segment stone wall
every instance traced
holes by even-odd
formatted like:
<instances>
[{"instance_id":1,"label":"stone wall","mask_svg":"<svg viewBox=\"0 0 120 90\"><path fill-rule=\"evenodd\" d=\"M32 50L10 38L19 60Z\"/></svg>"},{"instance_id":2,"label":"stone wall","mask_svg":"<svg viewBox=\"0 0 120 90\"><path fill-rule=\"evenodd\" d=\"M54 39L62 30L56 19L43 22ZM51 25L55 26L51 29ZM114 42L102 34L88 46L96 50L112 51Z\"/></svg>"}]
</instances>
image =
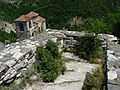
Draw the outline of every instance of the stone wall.
<instances>
[{"instance_id":1,"label":"stone wall","mask_svg":"<svg viewBox=\"0 0 120 90\"><path fill-rule=\"evenodd\" d=\"M14 77L18 77L21 70L22 69L28 67L28 66L33 64L36 61L35 56L36 55L35 52L37 46L41 45L45 45L48 39L49 39L57 43L58 43L59 47L59 51L61 51L61 48L66 47L72 47L77 43L76 36L77 38L85 35L85 33L83 32L68 31L62 30L50 30L50 29L46 31L48 32L44 32L37 36L33 38L23 40L23 41L18 42L6 45L0 52L0 84L5 83L3 82L10 83L13 79L14 81ZM112 42L118 39L112 35L103 34L99 34L98 37L105 42L103 42L103 45L107 45L105 44L108 43L108 46L109 50L107 50L108 62L107 60L108 72L108 82L109 90L116 90L120 90L119 88L120 82L120 59L120 45L117 45L119 44ZM111 89L111 87L116 87L117 89Z\"/></svg>"},{"instance_id":2,"label":"stone wall","mask_svg":"<svg viewBox=\"0 0 120 90\"><path fill-rule=\"evenodd\" d=\"M33 38L28 39L18 42L6 45L0 52L0 84L5 83L3 82L9 83L14 80L14 77L19 76L19 74L21 70L22 69L27 67L32 64L36 61L35 56L35 51L37 46L41 45L45 45L48 39L50 39L57 43L58 43L59 47L59 50L61 50L61 48L66 46L70 47L68 46L73 46L75 45L77 41L73 38L75 37L79 37L85 35L83 32L66 31L62 30L49 30L51 31L41 33L41 34Z\"/></svg>"},{"instance_id":3,"label":"stone wall","mask_svg":"<svg viewBox=\"0 0 120 90\"><path fill-rule=\"evenodd\" d=\"M104 42L107 46L107 84L108 90L120 90L120 45L113 41L117 41L117 38L112 35L103 34L101 35L103 40L104 40Z\"/></svg>"}]
</instances>

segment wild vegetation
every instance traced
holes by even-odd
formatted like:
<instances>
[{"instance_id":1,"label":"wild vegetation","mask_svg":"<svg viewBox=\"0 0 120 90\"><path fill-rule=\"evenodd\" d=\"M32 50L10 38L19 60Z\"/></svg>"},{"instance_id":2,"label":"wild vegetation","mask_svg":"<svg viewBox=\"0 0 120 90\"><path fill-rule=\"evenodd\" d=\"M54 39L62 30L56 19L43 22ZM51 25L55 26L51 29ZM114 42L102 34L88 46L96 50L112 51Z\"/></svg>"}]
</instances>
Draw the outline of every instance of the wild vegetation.
<instances>
[{"instance_id":1,"label":"wild vegetation","mask_svg":"<svg viewBox=\"0 0 120 90\"><path fill-rule=\"evenodd\" d=\"M63 3L63 0L26 0L22 0L22 2L18 4L17 3L13 4L6 3L2 2L0 2L0 18L1 18L7 21L12 22L14 21L14 19L23 14L25 14L31 11L33 11L37 12L47 20L47 27L50 28L55 28L59 29L68 28L69 30L73 30L82 31L82 30L95 32L98 33L112 33L113 27L113 25L120 21L120 1L118 0L75 0L73 1L69 0L65 0ZM78 17L82 17L84 20L84 24L82 25L76 26L70 26L68 22L68 20L77 16Z\"/></svg>"},{"instance_id":2,"label":"wild vegetation","mask_svg":"<svg viewBox=\"0 0 120 90\"><path fill-rule=\"evenodd\" d=\"M16 34L12 31L9 33L6 32L2 30L0 30L0 41L5 42L5 40L8 40L10 42L15 42L16 40Z\"/></svg>"},{"instance_id":3,"label":"wild vegetation","mask_svg":"<svg viewBox=\"0 0 120 90\"><path fill-rule=\"evenodd\" d=\"M103 58L103 53L101 48L100 50L101 42L96 36L90 35L85 35L87 36L83 36L78 39L78 42L76 46L75 47L75 52L78 56L79 54L79 57L84 59L92 63L98 63L97 59L99 59Z\"/></svg>"},{"instance_id":4,"label":"wild vegetation","mask_svg":"<svg viewBox=\"0 0 120 90\"><path fill-rule=\"evenodd\" d=\"M64 74L64 72L66 68L65 69L65 64L64 60L60 58L60 53L58 52L58 48L56 44L53 42L49 40L48 41L45 49L43 46L37 47L36 51L38 55L38 59L34 66L35 66L35 67L37 70L37 72L42 73L42 77L44 82L54 82L54 81L60 74Z\"/></svg>"},{"instance_id":5,"label":"wild vegetation","mask_svg":"<svg viewBox=\"0 0 120 90\"><path fill-rule=\"evenodd\" d=\"M1 85L0 86L0 90L23 90L26 86L27 85L29 84L30 85L34 82L36 82L30 78L34 75L36 75L36 72L35 72L33 67L30 68L28 69L27 67L27 70L25 70L21 71L21 75L19 79L17 79L17 82L15 81L11 83L6 85L7 84ZM37 78L38 81L41 79Z\"/></svg>"},{"instance_id":6,"label":"wild vegetation","mask_svg":"<svg viewBox=\"0 0 120 90\"><path fill-rule=\"evenodd\" d=\"M102 90L101 87L102 89L101 85L102 86L104 79L104 72L102 68L103 67L98 67L100 68L94 69L90 74L89 72L86 76L86 78L83 85L82 90Z\"/></svg>"}]
</instances>

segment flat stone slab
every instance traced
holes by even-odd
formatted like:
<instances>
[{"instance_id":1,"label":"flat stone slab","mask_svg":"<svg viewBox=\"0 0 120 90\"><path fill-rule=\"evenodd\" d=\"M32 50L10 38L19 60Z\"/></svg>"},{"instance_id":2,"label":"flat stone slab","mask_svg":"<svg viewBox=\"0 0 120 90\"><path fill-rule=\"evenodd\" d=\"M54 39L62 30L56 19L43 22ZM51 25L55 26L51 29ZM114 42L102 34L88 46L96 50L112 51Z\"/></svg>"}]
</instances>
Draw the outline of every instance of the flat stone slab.
<instances>
[{"instance_id":1,"label":"flat stone slab","mask_svg":"<svg viewBox=\"0 0 120 90\"><path fill-rule=\"evenodd\" d=\"M13 57L17 59L18 61L21 57L22 59L22 57L24 54L20 52L15 52L17 53L13 54Z\"/></svg>"},{"instance_id":2,"label":"flat stone slab","mask_svg":"<svg viewBox=\"0 0 120 90\"><path fill-rule=\"evenodd\" d=\"M109 50L107 50L107 54L113 54L114 52L115 51Z\"/></svg>"},{"instance_id":3,"label":"flat stone slab","mask_svg":"<svg viewBox=\"0 0 120 90\"><path fill-rule=\"evenodd\" d=\"M109 71L108 74L108 80L112 80L117 78L117 72L115 71Z\"/></svg>"},{"instance_id":4,"label":"flat stone slab","mask_svg":"<svg viewBox=\"0 0 120 90\"><path fill-rule=\"evenodd\" d=\"M114 85L112 84L108 84L108 90L120 90L120 86Z\"/></svg>"},{"instance_id":5,"label":"flat stone slab","mask_svg":"<svg viewBox=\"0 0 120 90\"><path fill-rule=\"evenodd\" d=\"M116 57L112 54L107 54L109 62L110 61L117 61L119 59Z\"/></svg>"}]
</instances>

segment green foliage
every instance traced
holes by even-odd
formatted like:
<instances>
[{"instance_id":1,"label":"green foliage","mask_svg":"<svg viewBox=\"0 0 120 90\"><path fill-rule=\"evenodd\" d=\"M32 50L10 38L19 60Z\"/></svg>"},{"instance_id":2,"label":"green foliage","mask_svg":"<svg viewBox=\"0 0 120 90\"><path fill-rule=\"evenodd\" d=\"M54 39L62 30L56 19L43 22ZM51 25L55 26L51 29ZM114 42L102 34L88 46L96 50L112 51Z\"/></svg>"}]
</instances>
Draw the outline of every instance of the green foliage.
<instances>
[{"instance_id":1,"label":"green foliage","mask_svg":"<svg viewBox=\"0 0 120 90\"><path fill-rule=\"evenodd\" d=\"M104 76L104 72L102 68L103 67L99 67L99 68L93 70L92 73L88 73L85 80L83 85L82 90L101 90L101 86L103 82Z\"/></svg>"},{"instance_id":2,"label":"green foliage","mask_svg":"<svg viewBox=\"0 0 120 90\"><path fill-rule=\"evenodd\" d=\"M21 72L21 77L18 79L20 80L19 83L14 82L7 85L0 85L0 90L23 90L27 84L30 84L31 85L34 81L30 79L32 75L36 75L35 74L34 68L30 68L26 70Z\"/></svg>"},{"instance_id":3,"label":"green foliage","mask_svg":"<svg viewBox=\"0 0 120 90\"><path fill-rule=\"evenodd\" d=\"M87 28L87 31L97 33L95 34L102 33L110 33L107 26L107 22L106 24L104 19L103 21L102 17L101 19L97 18L89 18L87 22L86 28L87 26L86 30Z\"/></svg>"},{"instance_id":4,"label":"green foliage","mask_svg":"<svg viewBox=\"0 0 120 90\"><path fill-rule=\"evenodd\" d=\"M8 40L11 42L15 42L16 40L16 36L14 32L12 31L9 33L8 33L4 31L0 30L0 41L1 41L5 42L3 41Z\"/></svg>"},{"instance_id":5,"label":"green foliage","mask_svg":"<svg viewBox=\"0 0 120 90\"><path fill-rule=\"evenodd\" d=\"M119 2L120 4L119 0L72 0L74 1L70 0L52 0L21 0L23 1L19 4L12 4L1 2L0 3L0 17L5 20L8 21L14 21L14 19L23 14L25 14L31 11L35 11L39 13L42 16L46 18L48 25L49 28L58 28L63 29L61 28L65 27L67 21L72 18L76 16L79 16L85 18L91 17L94 18L101 18L105 17L107 12L109 12L113 11L113 8L120 5ZM14 13L16 14L13 14Z\"/></svg>"},{"instance_id":6,"label":"green foliage","mask_svg":"<svg viewBox=\"0 0 120 90\"><path fill-rule=\"evenodd\" d=\"M16 89L16 85L17 84L13 83L8 86L4 86L0 85L0 90L18 90Z\"/></svg>"},{"instance_id":7,"label":"green foliage","mask_svg":"<svg viewBox=\"0 0 120 90\"><path fill-rule=\"evenodd\" d=\"M57 56L61 54L58 52L58 48L56 44L51 41L47 41L49 42L47 44L45 49L43 46L37 47L36 51L38 55L38 59L34 66L36 66L34 67L38 70L37 71L42 73L42 77L44 82L54 82L54 81L62 72L63 74L66 68L65 67L64 59L63 61L60 57ZM56 52L53 52L54 49Z\"/></svg>"},{"instance_id":8,"label":"green foliage","mask_svg":"<svg viewBox=\"0 0 120 90\"><path fill-rule=\"evenodd\" d=\"M95 36L89 35L85 35L87 36L83 36L78 39L78 44L75 46L76 50L76 54L78 54L81 58L86 59L91 62L92 59L90 58L98 58L96 57L95 56L96 52L99 51L100 45L101 45L101 41Z\"/></svg>"},{"instance_id":9,"label":"green foliage","mask_svg":"<svg viewBox=\"0 0 120 90\"><path fill-rule=\"evenodd\" d=\"M113 33L116 37L120 38L120 22L116 22L118 23L114 24L113 29Z\"/></svg>"},{"instance_id":10,"label":"green foliage","mask_svg":"<svg viewBox=\"0 0 120 90\"><path fill-rule=\"evenodd\" d=\"M60 54L58 50L58 48L57 44L50 40L48 40L46 46L45 50L46 49L49 50L51 53L54 59L55 58L57 58L55 59L60 58L61 55Z\"/></svg>"}]
</instances>

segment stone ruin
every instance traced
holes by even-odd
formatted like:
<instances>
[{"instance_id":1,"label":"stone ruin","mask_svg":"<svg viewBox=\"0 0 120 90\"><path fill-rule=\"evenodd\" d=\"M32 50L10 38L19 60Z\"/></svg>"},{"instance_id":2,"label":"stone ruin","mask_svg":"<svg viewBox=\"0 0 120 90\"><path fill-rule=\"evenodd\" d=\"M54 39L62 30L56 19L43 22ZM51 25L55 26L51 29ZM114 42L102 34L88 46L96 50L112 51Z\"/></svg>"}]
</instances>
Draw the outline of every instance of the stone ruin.
<instances>
[{"instance_id":1,"label":"stone ruin","mask_svg":"<svg viewBox=\"0 0 120 90\"><path fill-rule=\"evenodd\" d=\"M37 46L41 45L45 45L47 41L49 39L57 43L58 43L59 47L59 51L61 51L61 48L66 47L73 47L77 42L76 38L86 35L85 34L84 32L69 31L61 30L49 30L46 32L44 32L37 36L33 38L33 37L29 39L26 39L22 41L14 43L9 44L4 47L5 48L0 51L0 84L5 83L9 83L14 80L15 77L19 77L20 76L19 74L23 68L26 68L33 64L36 61L35 56L36 55L35 51ZM119 84L119 66L120 68L119 59L120 57L118 44L113 42L115 40L117 40L117 38L112 35L104 34L99 34L98 36L102 41L103 39L103 45L106 45L106 40L109 45L114 45L115 47L111 49L109 46L110 50L107 50L108 59L107 63L108 69L108 83L117 83L117 88ZM112 84L107 84L111 87ZM110 89L108 90L113 90L111 89ZM111 63L112 62L114 63ZM111 76L112 75L114 76Z\"/></svg>"},{"instance_id":2,"label":"stone ruin","mask_svg":"<svg viewBox=\"0 0 120 90\"><path fill-rule=\"evenodd\" d=\"M20 74L21 69L28 67L31 65L36 61L35 56L36 55L35 51L37 46L41 45L45 45L48 39L50 39L55 42L58 43L59 47L59 50L61 50L61 47L68 46L73 46L75 45L77 41L73 38L75 37L79 37L84 35L84 33L82 32L67 31L57 30L49 30L51 31L41 33L41 34L33 38L27 39L24 40L19 42L8 44L0 51L0 84L5 83L9 83L13 81L15 77L19 77L19 72Z\"/></svg>"}]
</instances>

